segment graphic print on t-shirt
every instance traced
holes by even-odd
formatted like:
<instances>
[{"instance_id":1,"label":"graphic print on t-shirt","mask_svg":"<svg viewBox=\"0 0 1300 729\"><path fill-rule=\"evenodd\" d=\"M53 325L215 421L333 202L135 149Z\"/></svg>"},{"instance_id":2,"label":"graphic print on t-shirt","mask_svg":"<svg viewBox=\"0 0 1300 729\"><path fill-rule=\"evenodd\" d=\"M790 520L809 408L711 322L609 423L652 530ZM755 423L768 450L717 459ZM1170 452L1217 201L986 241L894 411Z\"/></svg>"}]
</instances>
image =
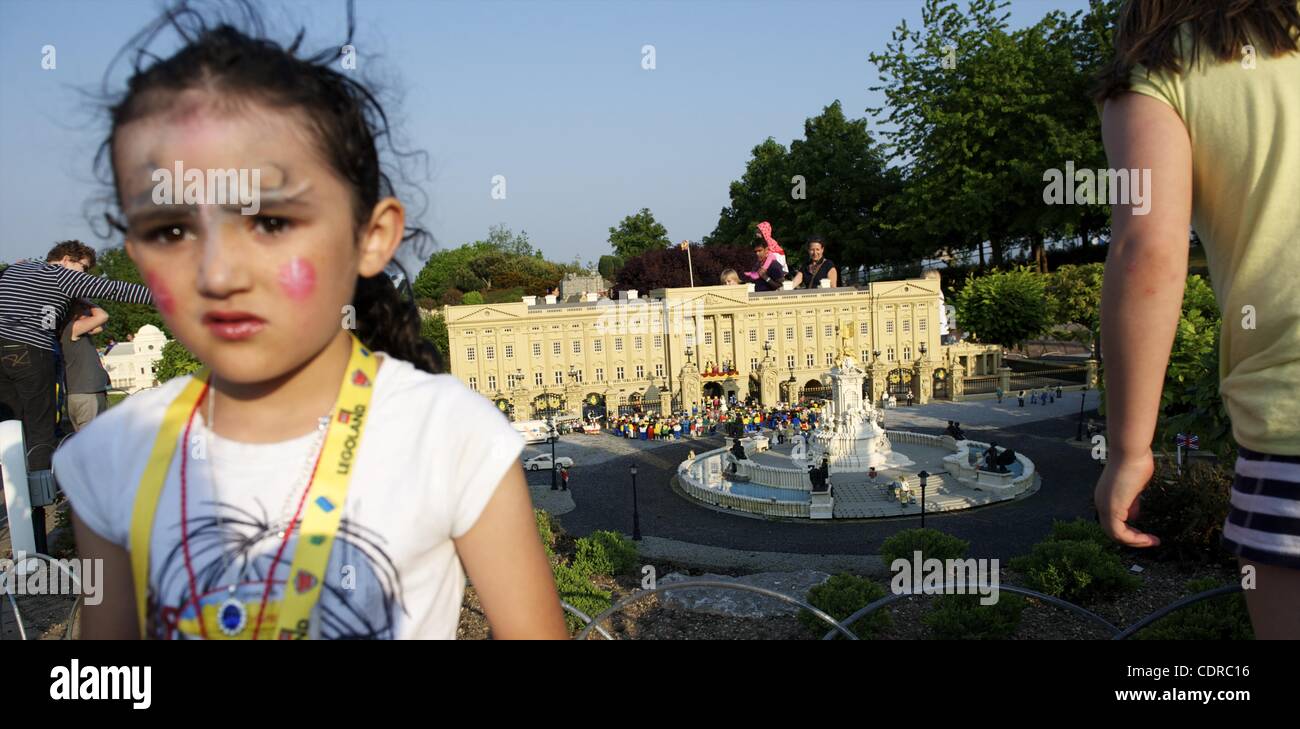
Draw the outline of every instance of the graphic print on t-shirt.
<instances>
[{"instance_id":1,"label":"graphic print on t-shirt","mask_svg":"<svg viewBox=\"0 0 1300 729\"><path fill-rule=\"evenodd\" d=\"M150 586L147 608L147 635L152 638L183 639L237 637L250 638L262 611L258 640L282 637L275 634L280 602L286 589L308 590L323 576L298 574L288 586L291 563L299 535L292 536L275 562L282 543L282 525L273 522L259 500L259 514L223 503L204 502L200 514L189 517L184 540L177 521L168 526L168 533L177 534L174 548L163 558ZM314 616L315 626L298 625L294 636L330 639L394 639L399 612L405 613L400 579L381 536L345 516L340 524ZM185 560L187 547L199 599L194 601ZM276 563L269 595L266 591L267 574ZM202 627L194 603L202 610ZM159 605L159 594L166 596L166 604Z\"/></svg>"}]
</instances>

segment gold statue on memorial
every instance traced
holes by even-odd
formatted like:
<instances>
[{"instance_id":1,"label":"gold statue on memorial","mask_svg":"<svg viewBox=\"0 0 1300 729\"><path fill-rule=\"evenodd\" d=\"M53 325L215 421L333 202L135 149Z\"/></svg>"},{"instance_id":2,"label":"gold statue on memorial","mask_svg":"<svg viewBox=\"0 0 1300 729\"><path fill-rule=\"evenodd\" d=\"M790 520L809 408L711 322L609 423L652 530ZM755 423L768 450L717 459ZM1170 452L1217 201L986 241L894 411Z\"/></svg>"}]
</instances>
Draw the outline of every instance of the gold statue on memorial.
<instances>
[{"instance_id":1,"label":"gold statue on memorial","mask_svg":"<svg viewBox=\"0 0 1300 729\"><path fill-rule=\"evenodd\" d=\"M851 359L854 357L853 336L853 324L851 321L841 322L839 328L840 340L839 357L842 359L847 358Z\"/></svg>"}]
</instances>

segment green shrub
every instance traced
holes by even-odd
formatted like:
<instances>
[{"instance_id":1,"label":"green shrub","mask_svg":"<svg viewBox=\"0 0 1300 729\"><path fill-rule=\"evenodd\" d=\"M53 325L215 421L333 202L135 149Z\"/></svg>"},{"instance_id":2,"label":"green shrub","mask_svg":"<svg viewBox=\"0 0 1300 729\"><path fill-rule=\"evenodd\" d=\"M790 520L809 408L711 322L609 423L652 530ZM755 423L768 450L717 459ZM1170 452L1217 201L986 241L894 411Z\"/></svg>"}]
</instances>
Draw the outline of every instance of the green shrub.
<instances>
[{"instance_id":1,"label":"green shrub","mask_svg":"<svg viewBox=\"0 0 1300 729\"><path fill-rule=\"evenodd\" d=\"M1120 547L1119 543L1111 539L1097 522L1080 518L1069 522L1055 521L1053 523L1050 539L1056 541L1071 541L1096 543L1106 551L1119 551Z\"/></svg>"},{"instance_id":2,"label":"green shrub","mask_svg":"<svg viewBox=\"0 0 1300 729\"><path fill-rule=\"evenodd\" d=\"M938 599L935 609L923 617L923 621L931 630L933 637L945 640L1003 640L1012 636L1018 628L1021 614L1027 603L1021 596L1009 593L1000 595L996 603L989 605L980 604L981 596L976 594L947 594Z\"/></svg>"},{"instance_id":3,"label":"green shrub","mask_svg":"<svg viewBox=\"0 0 1300 729\"><path fill-rule=\"evenodd\" d=\"M841 622L860 609L886 595L885 588L870 579L842 573L831 577L825 582L810 589L805 601ZM858 620L855 624L846 626L861 638L868 638L891 624L890 614L882 610L877 611ZM819 637L834 628L807 610L801 610L798 618L802 625Z\"/></svg>"},{"instance_id":4,"label":"green shrub","mask_svg":"<svg viewBox=\"0 0 1300 729\"><path fill-rule=\"evenodd\" d=\"M534 509L536 522L540 538L548 557L552 559L555 555L556 536L557 526L554 521L554 517L548 512L542 509Z\"/></svg>"},{"instance_id":5,"label":"green shrub","mask_svg":"<svg viewBox=\"0 0 1300 729\"><path fill-rule=\"evenodd\" d=\"M1254 636L1248 613L1244 593L1235 593L1211 598L1181 609L1161 619L1138 632L1134 637L1143 640L1252 640ZM1213 577L1187 581L1186 586L1191 595L1221 586Z\"/></svg>"},{"instance_id":6,"label":"green shrub","mask_svg":"<svg viewBox=\"0 0 1300 729\"><path fill-rule=\"evenodd\" d=\"M620 533L609 531L597 531L576 541L576 552L573 562L574 568L588 576L598 575L615 576L629 573L635 569L639 560L636 546L634 542Z\"/></svg>"},{"instance_id":7,"label":"green shrub","mask_svg":"<svg viewBox=\"0 0 1300 729\"><path fill-rule=\"evenodd\" d=\"M1076 602L1080 602L1104 595L1115 594L1135 588L1138 582L1124 567L1117 554L1104 549L1094 542L1048 540L1034 546L1030 554L1013 559L1010 566L1024 575L1027 587L1045 594Z\"/></svg>"},{"instance_id":8,"label":"green shrub","mask_svg":"<svg viewBox=\"0 0 1300 729\"><path fill-rule=\"evenodd\" d=\"M1159 462L1153 478L1142 494L1140 515L1136 527L1161 537L1162 544L1154 552L1158 558L1204 562L1220 562L1228 560L1229 556L1220 546L1223 523L1229 511L1232 479L1227 470L1217 464L1197 461L1183 465L1180 475L1175 465L1168 462Z\"/></svg>"},{"instance_id":9,"label":"green shrub","mask_svg":"<svg viewBox=\"0 0 1300 729\"><path fill-rule=\"evenodd\" d=\"M915 551L920 551L923 559L959 559L964 557L969 547L968 542L934 529L910 529L902 531L886 539L881 546L881 554L887 567L897 559L913 560Z\"/></svg>"},{"instance_id":10,"label":"green shrub","mask_svg":"<svg viewBox=\"0 0 1300 729\"><path fill-rule=\"evenodd\" d=\"M554 566L554 574L560 598L593 618L610 607L612 603L612 594L598 587L591 582L590 577L570 565L559 564ZM566 611L566 622L571 630L578 630L585 626L585 622Z\"/></svg>"}]
</instances>

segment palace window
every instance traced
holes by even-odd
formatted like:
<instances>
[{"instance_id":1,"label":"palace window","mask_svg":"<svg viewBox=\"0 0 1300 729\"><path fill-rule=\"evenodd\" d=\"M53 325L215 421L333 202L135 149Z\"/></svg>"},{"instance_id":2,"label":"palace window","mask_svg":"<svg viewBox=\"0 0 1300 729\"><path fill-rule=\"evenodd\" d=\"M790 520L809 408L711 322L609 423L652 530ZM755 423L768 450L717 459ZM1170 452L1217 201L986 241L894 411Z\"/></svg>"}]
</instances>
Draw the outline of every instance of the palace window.
<instances>
[{"instance_id":1,"label":"palace window","mask_svg":"<svg viewBox=\"0 0 1300 729\"><path fill-rule=\"evenodd\" d=\"M485 358L488 360L495 360L495 349L493 345L486 345L485 348Z\"/></svg>"},{"instance_id":2,"label":"palace window","mask_svg":"<svg viewBox=\"0 0 1300 729\"><path fill-rule=\"evenodd\" d=\"M573 354L577 355L581 354L581 341L576 340L572 342L572 350Z\"/></svg>"},{"instance_id":3,"label":"palace window","mask_svg":"<svg viewBox=\"0 0 1300 729\"><path fill-rule=\"evenodd\" d=\"M891 362L895 360L895 350L891 347L887 349L887 361Z\"/></svg>"},{"instance_id":4,"label":"palace window","mask_svg":"<svg viewBox=\"0 0 1300 729\"><path fill-rule=\"evenodd\" d=\"M509 359L513 359L513 345L504 345L504 354L505 358Z\"/></svg>"},{"instance_id":5,"label":"palace window","mask_svg":"<svg viewBox=\"0 0 1300 729\"><path fill-rule=\"evenodd\" d=\"M729 330L725 330L723 333L723 343L727 345L732 344L732 332Z\"/></svg>"},{"instance_id":6,"label":"palace window","mask_svg":"<svg viewBox=\"0 0 1300 729\"><path fill-rule=\"evenodd\" d=\"M894 334L894 321L889 319L886 323L886 334Z\"/></svg>"},{"instance_id":7,"label":"palace window","mask_svg":"<svg viewBox=\"0 0 1300 729\"><path fill-rule=\"evenodd\" d=\"M795 355L791 354L787 356L787 368L792 370L795 366L796 359Z\"/></svg>"},{"instance_id":8,"label":"palace window","mask_svg":"<svg viewBox=\"0 0 1300 729\"><path fill-rule=\"evenodd\" d=\"M554 380L556 385L564 385L564 375L562 371L554 371Z\"/></svg>"},{"instance_id":9,"label":"palace window","mask_svg":"<svg viewBox=\"0 0 1300 729\"><path fill-rule=\"evenodd\" d=\"M827 352L825 355L826 365L830 367L833 363L833 353Z\"/></svg>"},{"instance_id":10,"label":"palace window","mask_svg":"<svg viewBox=\"0 0 1300 729\"><path fill-rule=\"evenodd\" d=\"M489 375L487 378L487 384L489 392L497 390L497 379L495 375Z\"/></svg>"},{"instance_id":11,"label":"palace window","mask_svg":"<svg viewBox=\"0 0 1300 729\"><path fill-rule=\"evenodd\" d=\"M704 344L707 346L711 346L713 343L713 333L708 331L704 332Z\"/></svg>"},{"instance_id":12,"label":"palace window","mask_svg":"<svg viewBox=\"0 0 1300 729\"><path fill-rule=\"evenodd\" d=\"M794 341L794 327L786 327L785 332L785 339L788 341Z\"/></svg>"},{"instance_id":13,"label":"palace window","mask_svg":"<svg viewBox=\"0 0 1300 729\"><path fill-rule=\"evenodd\" d=\"M603 340L597 339L592 342L593 347L593 351L598 354L603 352Z\"/></svg>"},{"instance_id":14,"label":"palace window","mask_svg":"<svg viewBox=\"0 0 1300 729\"><path fill-rule=\"evenodd\" d=\"M750 372L757 370L758 366L758 358L750 358Z\"/></svg>"},{"instance_id":15,"label":"palace window","mask_svg":"<svg viewBox=\"0 0 1300 729\"><path fill-rule=\"evenodd\" d=\"M619 365L616 369L616 379L620 381L624 380L624 367Z\"/></svg>"},{"instance_id":16,"label":"palace window","mask_svg":"<svg viewBox=\"0 0 1300 729\"><path fill-rule=\"evenodd\" d=\"M776 337L776 332L775 328L768 328L766 332L766 340L770 342L775 341Z\"/></svg>"},{"instance_id":17,"label":"palace window","mask_svg":"<svg viewBox=\"0 0 1300 729\"><path fill-rule=\"evenodd\" d=\"M623 337L616 337L614 340L614 349L617 353L623 351Z\"/></svg>"},{"instance_id":18,"label":"palace window","mask_svg":"<svg viewBox=\"0 0 1300 729\"><path fill-rule=\"evenodd\" d=\"M634 345L635 351L639 352L643 350L643 337L639 336L634 337Z\"/></svg>"},{"instance_id":19,"label":"palace window","mask_svg":"<svg viewBox=\"0 0 1300 729\"><path fill-rule=\"evenodd\" d=\"M804 331L804 337L807 341L813 339L814 333L814 329L812 325L806 325Z\"/></svg>"},{"instance_id":20,"label":"palace window","mask_svg":"<svg viewBox=\"0 0 1300 729\"><path fill-rule=\"evenodd\" d=\"M640 364L635 366L635 372L637 380L644 379L644 366Z\"/></svg>"},{"instance_id":21,"label":"palace window","mask_svg":"<svg viewBox=\"0 0 1300 729\"><path fill-rule=\"evenodd\" d=\"M927 331L927 318L920 318L918 327L920 331Z\"/></svg>"},{"instance_id":22,"label":"palace window","mask_svg":"<svg viewBox=\"0 0 1300 729\"><path fill-rule=\"evenodd\" d=\"M476 360L476 352L474 347L468 347L466 350L466 360L472 362Z\"/></svg>"},{"instance_id":23,"label":"palace window","mask_svg":"<svg viewBox=\"0 0 1300 729\"><path fill-rule=\"evenodd\" d=\"M604 369L601 367L596 367L595 370L595 378L596 382L604 382Z\"/></svg>"},{"instance_id":24,"label":"palace window","mask_svg":"<svg viewBox=\"0 0 1300 729\"><path fill-rule=\"evenodd\" d=\"M533 343L532 348L534 358L540 358L542 355L542 349L540 343Z\"/></svg>"},{"instance_id":25,"label":"palace window","mask_svg":"<svg viewBox=\"0 0 1300 729\"><path fill-rule=\"evenodd\" d=\"M664 377L664 367L663 363L655 363L655 377Z\"/></svg>"},{"instance_id":26,"label":"palace window","mask_svg":"<svg viewBox=\"0 0 1300 729\"><path fill-rule=\"evenodd\" d=\"M553 349L553 355L558 356L562 355L562 347L561 342L557 341L553 343L552 351Z\"/></svg>"},{"instance_id":27,"label":"palace window","mask_svg":"<svg viewBox=\"0 0 1300 729\"><path fill-rule=\"evenodd\" d=\"M869 333L869 326L867 322L860 322L860 336L867 336Z\"/></svg>"},{"instance_id":28,"label":"palace window","mask_svg":"<svg viewBox=\"0 0 1300 729\"><path fill-rule=\"evenodd\" d=\"M815 355L812 353L808 353L806 356L806 366L811 368L815 366Z\"/></svg>"},{"instance_id":29,"label":"palace window","mask_svg":"<svg viewBox=\"0 0 1300 729\"><path fill-rule=\"evenodd\" d=\"M833 326L828 324L824 326L824 336L827 338L832 338L834 335Z\"/></svg>"},{"instance_id":30,"label":"palace window","mask_svg":"<svg viewBox=\"0 0 1300 729\"><path fill-rule=\"evenodd\" d=\"M539 387L543 385L543 373L539 371L534 373L534 379L535 385Z\"/></svg>"},{"instance_id":31,"label":"palace window","mask_svg":"<svg viewBox=\"0 0 1300 729\"><path fill-rule=\"evenodd\" d=\"M904 361L911 361L912 357L911 356L911 350L909 346L903 348L903 357Z\"/></svg>"},{"instance_id":32,"label":"palace window","mask_svg":"<svg viewBox=\"0 0 1300 729\"><path fill-rule=\"evenodd\" d=\"M750 329L748 337L750 343L757 343L757 333L758 333L756 329Z\"/></svg>"},{"instance_id":33,"label":"palace window","mask_svg":"<svg viewBox=\"0 0 1300 729\"><path fill-rule=\"evenodd\" d=\"M902 329L903 333L909 333L911 330L911 321L906 319L903 321L903 325Z\"/></svg>"},{"instance_id":34,"label":"palace window","mask_svg":"<svg viewBox=\"0 0 1300 729\"><path fill-rule=\"evenodd\" d=\"M861 360L865 363L870 361L870 354L869 350L863 349L861 355Z\"/></svg>"},{"instance_id":35,"label":"palace window","mask_svg":"<svg viewBox=\"0 0 1300 729\"><path fill-rule=\"evenodd\" d=\"M472 376L468 378L470 388L475 391L478 391L478 386L477 377Z\"/></svg>"},{"instance_id":36,"label":"palace window","mask_svg":"<svg viewBox=\"0 0 1300 729\"><path fill-rule=\"evenodd\" d=\"M655 349L661 349L663 345L663 339L662 335L654 335L653 342Z\"/></svg>"}]
</instances>

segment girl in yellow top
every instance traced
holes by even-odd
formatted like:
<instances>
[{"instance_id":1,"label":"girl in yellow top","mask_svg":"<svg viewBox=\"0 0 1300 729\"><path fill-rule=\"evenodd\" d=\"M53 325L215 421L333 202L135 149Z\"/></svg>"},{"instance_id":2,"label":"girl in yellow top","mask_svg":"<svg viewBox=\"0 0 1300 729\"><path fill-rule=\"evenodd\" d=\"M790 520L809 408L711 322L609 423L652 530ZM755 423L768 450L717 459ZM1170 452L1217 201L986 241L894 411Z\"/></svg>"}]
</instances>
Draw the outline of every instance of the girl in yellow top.
<instances>
[{"instance_id":1,"label":"girl in yellow top","mask_svg":"<svg viewBox=\"0 0 1300 729\"><path fill-rule=\"evenodd\" d=\"M226 25L205 28L193 11L174 11L140 37L148 40L170 25L180 32L184 45L167 59L141 53L124 95L111 108L111 130L100 157L111 167L126 250L143 275L170 331L205 367L131 397L69 439L54 457L55 474L71 502L81 556L104 560L104 601L83 611L82 636L88 638L454 638L468 572L496 638L566 637L558 596L538 535L518 458L523 442L492 404L438 370L435 355L420 339L415 309L401 302L385 269L403 241L417 236L381 167L377 140L389 134L383 111L368 90L337 68L338 45L311 59ZM167 201L162 170L257 171L259 186L237 204L200 194Z\"/></svg>"},{"instance_id":2,"label":"girl in yellow top","mask_svg":"<svg viewBox=\"0 0 1300 729\"><path fill-rule=\"evenodd\" d=\"M1135 548L1157 545L1158 536L1140 532L1125 522L1137 516L1138 498L1153 473L1152 441L1164 376L1178 320L1187 270L1189 222L1205 246L1211 278L1223 316L1220 357L1221 392L1241 451L1232 492L1232 509L1224 528L1224 545L1255 570L1257 588L1246 592L1255 632L1261 638L1300 638L1300 365L1300 302L1294 283L1300 264L1300 7L1296 0L1192 0L1176 3L1130 0L1119 13L1115 62L1102 79L1103 135L1112 168L1149 170L1151 184L1148 214L1135 205L1115 205L1103 290L1102 325L1106 363L1109 461L1095 492L1103 527L1116 539Z\"/></svg>"}]
</instances>

